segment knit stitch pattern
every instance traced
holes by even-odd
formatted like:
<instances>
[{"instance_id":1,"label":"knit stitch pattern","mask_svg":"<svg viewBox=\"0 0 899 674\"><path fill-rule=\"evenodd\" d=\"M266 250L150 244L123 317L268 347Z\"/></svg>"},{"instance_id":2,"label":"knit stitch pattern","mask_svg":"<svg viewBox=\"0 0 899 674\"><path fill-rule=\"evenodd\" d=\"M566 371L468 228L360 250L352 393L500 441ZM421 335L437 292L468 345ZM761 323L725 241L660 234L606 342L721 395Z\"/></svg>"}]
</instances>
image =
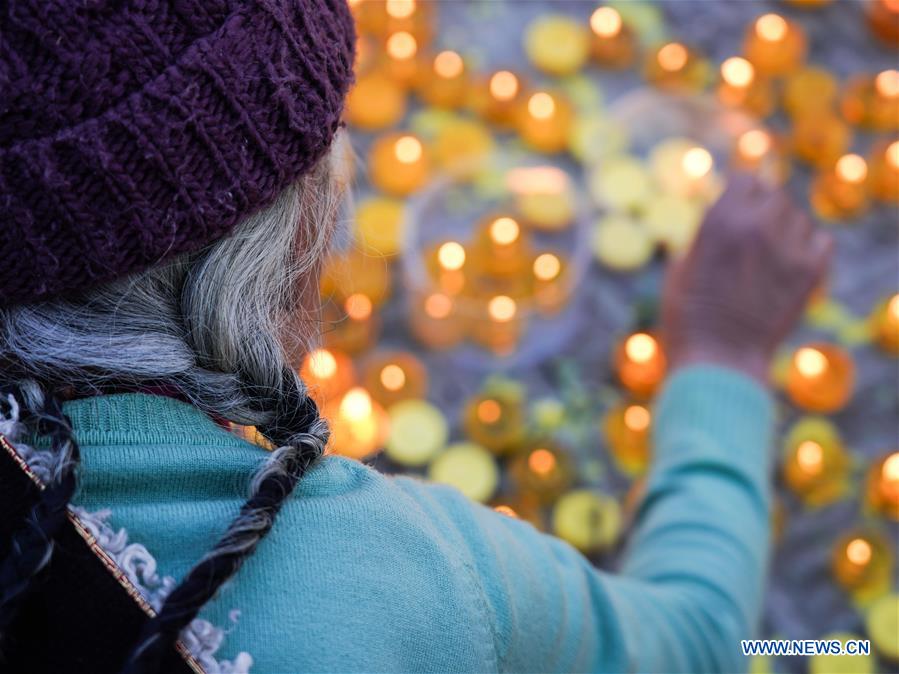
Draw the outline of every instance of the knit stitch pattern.
<instances>
[{"instance_id":1,"label":"knit stitch pattern","mask_svg":"<svg viewBox=\"0 0 899 674\"><path fill-rule=\"evenodd\" d=\"M324 155L339 125L345 94L351 82L355 36L346 0L89 0L14 0L0 4L0 256L0 306L64 295L137 272L180 254L195 251L227 235L237 222L265 206Z\"/></svg>"}]
</instances>

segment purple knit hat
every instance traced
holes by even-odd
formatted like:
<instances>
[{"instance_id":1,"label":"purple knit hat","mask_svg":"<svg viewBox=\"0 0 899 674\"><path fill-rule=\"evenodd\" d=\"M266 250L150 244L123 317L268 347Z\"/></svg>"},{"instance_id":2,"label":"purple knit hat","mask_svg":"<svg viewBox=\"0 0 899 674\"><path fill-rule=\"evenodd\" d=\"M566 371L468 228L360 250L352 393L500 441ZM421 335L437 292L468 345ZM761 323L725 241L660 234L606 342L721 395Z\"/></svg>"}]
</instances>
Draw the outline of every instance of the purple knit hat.
<instances>
[{"instance_id":1,"label":"purple knit hat","mask_svg":"<svg viewBox=\"0 0 899 674\"><path fill-rule=\"evenodd\" d=\"M324 155L338 126L346 92L351 81L355 38L352 19L345 0L86 0L75 1L13 0L0 3L0 306L45 299L138 272L178 254L196 250L228 234L236 222L271 203L279 193Z\"/></svg>"}]
</instances>

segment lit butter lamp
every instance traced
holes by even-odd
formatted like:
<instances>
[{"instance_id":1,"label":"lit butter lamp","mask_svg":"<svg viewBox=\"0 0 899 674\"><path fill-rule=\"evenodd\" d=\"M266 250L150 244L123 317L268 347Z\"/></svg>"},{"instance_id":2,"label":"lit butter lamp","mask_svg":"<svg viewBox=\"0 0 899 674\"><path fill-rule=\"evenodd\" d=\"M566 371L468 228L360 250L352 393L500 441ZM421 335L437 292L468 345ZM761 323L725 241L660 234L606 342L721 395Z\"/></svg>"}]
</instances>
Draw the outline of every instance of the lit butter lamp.
<instances>
[{"instance_id":1,"label":"lit butter lamp","mask_svg":"<svg viewBox=\"0 0 899 674\"><path fill-rule=\"evenodd\" d=\"M647 80L660 89L673 91L692 92L701 90L708 81L710 74L709 64L694 51L682 43L676 42L669 42L650 53L646 61L644 69Z\"/></svg>"},{"instance_id":2,"label":"lit butter lamp","mask_svg":"<svg viewBox=\"0 0 899 674\"><path fill-rule=\"evenodd\" d=\"M403 466L416 467L425 465L441 451L446 445L449 433L447 421L439 409L426 401L418 399L408 399L396 403L388 408L390 424L390 432L386 440L386 454L392 461Z\"/></svg>"},{"instance_id":3,"label":"lit butter lamp","mask_svg":"<svg viewBox=\"0 0 899 674\"><path fill-rule=\"evenodd\" d=\"M850 461L836 427L826 419L818 417L805 417L796 422L785 436L782 465L782 472L786 486L808 506L818 507L833 503L847 494L849 489L848 480Z\"/></svg>"},{"instance_id":4,"label":"lit butter lamp","mask_svg":"<svg viewBox=\"0 0 899 674\"><path fill-rule=\"evenodd\" d=\"M799 25L775 13L770 13L758 17L750 27L744 41L744 52L749 61L755 66L759 73L766 75L783 75L797 69L804 61L807 50L807 40L804 32Z\"/></svg>"},{"instance_id":5,"label":"lit butter lamp","mask_svg":"<svg viewBox=\"0 0 899 674\"><path fill-rule=\"evenodd\" d=\"M378 452L383 446L389 432L389 421L387 415L381 406L374 402L366 390L360 387L353 387L340 398L326 404L322 409L322 416L329 421L330 431L328 450L338 454L360 460Z\"/></svg>"},{"instance_id":6,"label":"lit butter lamp","mask_svg":"<svg viewBox=\"0 0 899 674\"><path fill-rule=\"evenodd\" d=\"M419 138L410 134L391 133L379 137L373 144L369 154L368 163L369 178L375 187L393 196L406 196L421 188L427 182L430 172L430 163L424 146Z\"/></svg>"},{"instance_id":7,"label":"lit butter lamp","mask_svg":"<svg viewBox=\"0 0 899 674\"><path fill-rule=\"evenodd\" d=\"M873 146L869 160L869 165L871 173L871 187L872 195L880 201L891 204L899 204L899 140L894 141L878 143Z\"/></svg>"},{"instance_id":8,"label":"lit butter lamp","mask_svg":"<svg viewBox=\"0 0 899 674\"><path fill-rule=\"evenodd\" d=\"M570 132L574 119L574 114L571 104L560 94L544 91L537 91L529 96L519 110L517 117L517 128L521 139L535 151L547 153L557 153L566 149Z\"/></svg>"},{"instance_id":9,"label":"lit butter lamp","mask_svg":"<svg viewBox=\"0 0 899 674\"><path fill-rule=\"evenodd\" d=\"M417 293L410 302L408 318L410 330L419 342L432 349L439 350L448 349L457 345L466 337L468 320L461 313L457 299L441 291Z\"/></svg>"},{"instance_id":10,"label":"lit butter lamp","mask_svg":"<svg viewBox=\"0 0 899 674\"><path fill-rule=\"evenodd\" d=\"M755 69L749 61L741 57L736 56L726 59L720 66L720 78L717 89L717 97L724 105L743 108L760 117L764 117L770 114L774 107L775 99L773 89L769 81L756 75Z\"/></svg>"},{"instance_id":11,"label":"lit butter lamp","mask_svg":"<svg viewBox=\"0 0 899 674\"><path fill-rule=\"evenodd\" d=\"M480 303L481 310L471 326L471 336L474 341L499 356L506 356L513 352L524 330L524 322L519 302L507 295L496 295L488 297L485 301Z\"/></svg>"},{"instance_id":12,"label":"lit butter lamp","mask_svg":"<svg viewBox=\"0 0 899 674\"><path fill-rule=\"evenodd\" d=\"M829 111L821 111L820 113L804 115L794 120L791 137L792 149L797 156L804 161L814 166L825 168L833 165L840 157L846 153L852 141L853 135L851 130L845 122L835 114Z\"/></svg>"},{"instance_id":13,"label":"lit butter lamp","mask_svg":"<svg viewBox=\"0 0 899 674\"><path fill-rule=\"evenodd\" d=\"M361 33L382 36L398 31L407 31L415 35L425 43L430 37L432 32L433 16L432 3L419 0L349 0L349 5L355 19L357 28Z\"/></svg>"},{"instance_id":14,"label":"lit butter lamp","mask_svg":"<svg viewBox=\"0 0 899 674\"><path fill-rule=\"evenodd\" d=\"M564 307L569 296L569 291L567 273L567 261L561 253L545 252L536 256L532 265L533 280L533 298L538 311L544 315L551 315L555 314Z\"/></svg>"},{"instance_id":15,"label":"lit butter lamp","mask_svg":"<svg viewBox=\"0 0 899 674\"><path fill-rule=\"evenodd\" d=\"M658 339L649 333L640 331L629 335L618 344L613 357L613 366L622 385L634 395L640 398L647 398L656 391L664 379L667 366L666 358Z\"/></svg>"},{"instance_id":16,"label":"lit butter lamp","mask_svg":"<svg viewBox=\"0 0 899 674\"><path fill-rule=\"evenodd\" d=\"M418 40L408 31L397 31L387 37L384 47L384 57L377 67L390 77L395 83L405 89L413 85L418 77L421 69Z\"/></svg>"},{"instance_id":17,"label":"lit butter lamp","mask_svg":"<svg viewBox=\"0 0 899 674\"><path fill-rule=\"evenodd\" d=\"M409 352L389 351L376 353L368 358L363 369L362 381L374 399L386 408L406 399L420 399L426 396L428 385L428 377L426 368L420 360Z\"/></svg>"},{"instance_id":18,"label":"lit butter lamp","mask_svg":"<svg viewBox=\"0 0 899 674\"><path fill-rule=\"evenodd\" d=\"M526 99L526 91L525 86L520 76L509 70L497 70L480 80L472 87L469 97L469 104L474 112L501 129L507 129L515 126L518 111Z\"/></svg>"},{"instance_id":19,"label":"lit butter lamp","mask_svg":"<svg viewBox=\"0 0 899 674\"><path fill-rule=\"evenodd\" d=\"M459 107L466 102L469 86L469 76L463 59L456 51L447 50L439 53L434 57L429 66L418 73L416 90L421 99L432 106L451 109Z\"/></svg>"},{"instance_id":20,"label":"lit butter lamp","mask_svg":"<svg viewBox=\"0 0 899 674\"><path fill-rule=\"evenodd\" d=\"M878 532L862 530L850 532L838 538L833 547L831 557L831 568L835 581L844 589L851 592L856 598L862 600L880 595L889 589L894 558L891 542Z\"/></svg>"},{"instance_id":21,"label":"lit butter lamp","mask_svg":"<svg viewBox=\"0 0 899 674\"><path fill-rule=\"evenodd\" d=\"M740 135L737 139L736 147L731 160L734 167L746 171L752 171L769 184L774 185L783 185L789 177L791 166L789 160L780 149L776 140L769 131L762 129L749 129Z\"/></svg>"},{"instance_id":22,"label":"lit butter lamp","mask_svg":"<svg viewBox=\"0 0 899 674\"><path fill-rule=\"evenodd\" d=\"M713 156L707 149L687 138L671 138L657 144L651 151L649 161L652 174L659 187L668 194L681 197L698 199L704 202L714 200L721 188L721 181L715 170L715 162Z\"/></svg>"},{"instance_id":23,"label":"lit butter lamp","mask_svg":"<svg viewBox=\"0 0 899 674\"><path fill-rule=\"evenodd\" d=\"M881 301L872 313L870 320L871 331L874 342L884 351L893 355L899 355L899 292Z\"/></svg>"},{"instance_id":24,"label":"lit butter lamp","mask_svg":"<svg viewBox=\"0 0 899 674\"><path fill-rule=\"evenodd\" d=\"M868 166L864 158L857 154L846 154L839 158L832 168L818 174L812 183L810 202L817 215L830 220L852 218L861 214L868 208Z\"/></svg>"},{"instance_id":25,"label":"lit butter lamp","mask_svg":"<svg viewBox=\"0 0 899 674\"><path fill-rule=\"evenodd\" d=\"M436 244L428 249L425 253L425 266L435 285L440 291L452 296L457 295L465 289L468 269L466 265L469 261L468 253L464 245L458 241L448 240Z\"/></svg>"},{"instance_id":26,"label":"lit butter lamp","mask_svg":"<svg viewBox=\"0 0 899 674\"><path fill-rule=\"evenodd\" d=\"M594 553L611 548L619 539L622 529L622 514L621 507L615 499L605 494L586 489L577 489L564 494L554 506L552 516L553 531L558 536L586 554Z\"/></svg>"},{"instance_id":27,"label":"lit butter lamp","mask_svg":"<svg viewBox=\"0 0 899 674\"><path fill-rule=\"evenodd\" d=\"M788 115L794 119L809 115L814 115L831 110L835 104L839 88L837 80L828 70L812 66L806 66L792 73L785 79L783 89L783 106Z\"/></svg>"},{"instance_id":28,"label":"lit butter lamp","mask_svg":"<svg viewBox=\"0 0 899 674\"><path fill-rule=\"evenodd\" d=\"M380 333L381 321L374 311L372 300L364 293L354 293L347 296L341 306L330 300L324 305L322 316L324 342L327 347L341 350L351 354L357 354L372 348Z\"/></svg>"},{"instance_id":29,"label":"lit butter lamp","mask_svg":"<svg viewBox=\"0 0 899 674\"><path fill-rule=\"evenodd\" d=\"M518 494L514 493L498 496L492 503L495 511L505 516L530 522L536 528L542 531L546 530L546 523L543 510L539 501L531 494Z\"/></svg>"},{"instance_id":30,"label":"lit butter lamp","mask_svg":"<svg viewBox=\"0 0 899 674\"><path fill-rule=\"evenodd\" d=\"M520 278L525 276L531 259L531 236L521 225L517 219L508 215L492 215L479 222L475 236L475 242L472 254L479 270L490 276L509 278Z\"/></svg>"},{"instance_id":31,"label":"lit butter lamp","mask_svg":"<svg viewBox=\"0 0 899 674\"><path fill-rule=\"evenodd\" d=\"M519 392L506 390L479 394L466 401L462 419L463 430L471 440L499 455L511 454L521 448L526 436L525 420L522 397Z\"/></svg>"},{"instance_id":32,"label":"lit butter lamp","mask_svg":"<svg viewBox=\"0 0 899 674\"><path fill-rule=\"evenodd\" d=\"M431 481L450 485L456 488L473 501L488 502L495 492L500 481L500 472L493 455L479 445L467 442L450 445L431 462L428 471L428 476Z\"/></svg>"},{"instance_id":33,"label":"lit butter lamp","mask_svg":"<svg viewBox=\"0 0 899 674\"><path fill-rule=\"evenodd\" d=\"M616 466L620 471L629 476L638 476L645 472L649 464L650 452L651 412L647 406L634 403L625 403L614 407L607 412L602 423L603 433Z\"/></svg>"},{"instance_id":34,"label":"lit butter lamp","mask_svg":"<svg viewBox=\"0 0 899 674\"><path fill-rule=\"evenodd\" d=\"M849 82L841 100L841 110L845 119L854 125L877 131L893 131L899 128L899 70L889 69L881 72L874 76L859 76Z\"/></svg>"},{"instance_id":35,"label":"lit butter lamp","mask_svg":"<svg viewBox=\"0 0 899 674\"><path fill-rule=\"evenodd\" d=\"M899 452L893 452L874 462L868 470L866 482L866 497L868 506L874 510L894 520L899 521Z\"/></svg>"},{"instance_id":36,"label":"lit butter lamp","mask_svg":"<svg viewBox=\"0 0 899 674\"><path fill-rule=\"evenodd\" d=\"M591 48L593 59L602 66L608 68L620 69L629 67L635 60L637 49L636 39L633 30L623 21L619 12L611 7L603 6L597 8L590 17L590 27L593 34Z\"/></svg>"},{"instance_id":37,"label":"lit butter lamp","mask_svg":"<svg viewBox=\"0 0 899 674\"><path fill-rule=\"evenodd\" d=\"M567 453L561 448L550 443L539 443L533 445L515 458L510 467L510 475L521 492L533 494L541 503L547 504L555 502L561 495L571 487L574 479L573 465Z\"/></svg>"},{"instance_id":38,"label":"lit butter lamp","mask_svg":"<svg viewBox=\"0 0 899 674\"><path fill-rule=\"evenodd\" d=\"M381 71L377 70L358 77L347 96L344 112L344 118L350 125L365 131L373 131L385 129L396 125L405 114L407 103L406 94L402 87Z\"/></svg>"},{"instance_id":39,"label":"lit butter lamp","mask_svg":"<svg viewBox=\"0 0 899 674\"><path fill-rule=\"evenodd\" d=\"M843 349L833 344L818 343L805 345L797 349L791 358L787 372L785 386L788 396L796 406L809 411L823 413L832 413L840 410L846 405L852 396L855 380L855 367L851 356Z\"/></svg>"},{"instance_id":40,"label":"lit butter lamp","mask_svg":"<svg viewBox=\"0 0 899 674\"><path fill-rule=\"evenodd\" d=\"M335 349L319 348L308 353L303 360L300 371L300 375L314 400L320 406L341 396L355 383L355 371L352 361L348 355Z\"/></svg>"}]
</instances>

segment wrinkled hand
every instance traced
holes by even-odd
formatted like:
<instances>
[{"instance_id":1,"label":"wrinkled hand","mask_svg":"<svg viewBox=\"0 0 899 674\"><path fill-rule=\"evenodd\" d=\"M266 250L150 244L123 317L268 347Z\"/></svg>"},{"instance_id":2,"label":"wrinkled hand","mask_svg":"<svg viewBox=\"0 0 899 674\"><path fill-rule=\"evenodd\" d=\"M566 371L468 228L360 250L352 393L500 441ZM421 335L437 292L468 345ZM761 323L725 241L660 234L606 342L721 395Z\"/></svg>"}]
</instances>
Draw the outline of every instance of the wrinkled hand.
<instances>
[{"instance_id":1,"label":"wrinkled hand","mask_svg":"<svg viewBox=\"0 0 899 674\"><path fill-rule=\"evenodd\" d=\"M724 193L708 212L695 241L687 255L670 266L664 292L662 311L662 331L672 369L696 363L715 363L740 370L767 384L771 358L776 348L798 321L809 295L822 278L828 266L833 246L831 236L816 228L808 215L796 207L782 190L767 186L751 175L739 174L732 177Z\"/></svg>"}]
</instances>

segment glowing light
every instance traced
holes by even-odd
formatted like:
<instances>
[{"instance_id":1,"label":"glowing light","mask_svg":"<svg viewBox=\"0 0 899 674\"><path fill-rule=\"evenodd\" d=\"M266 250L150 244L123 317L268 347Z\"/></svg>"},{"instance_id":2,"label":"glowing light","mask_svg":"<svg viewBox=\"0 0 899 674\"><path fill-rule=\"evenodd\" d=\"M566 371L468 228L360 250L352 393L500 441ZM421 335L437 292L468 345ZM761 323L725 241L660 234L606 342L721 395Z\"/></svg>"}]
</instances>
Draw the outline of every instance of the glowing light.
<instances>
[{"instance_id":1,"label":"glowing light","mask_svg":"<svg viewBox=\"0 0 899 674\"><path fill-rule=\"evenodd\" d=\"M519 90L519 82L517 77L512 73L508 71L498 71L490 78L489 85L489 89L492 96L499 101L509 101L515 98Z\"/></svg>"},{"instance_id":2,"label":"glowing light","mask_svg":"<svg viewBox=\"0 0 899 674\"><path fill-rule=\"evenodd\" d=\"M462 74L464 68L464 64L460 55L453 51L442 51L435 57L433 66L434 70L437 75L446 79L455 78Z\"/></svg>"},{"instance_id":3,"label":"glowing light","mask_svg":"<svg viewBox=\"0 0 899 674\"><path fill-rule=\"evenodd\" d=\"M887 482L899 484L899 451L890 455L884 462L882 468L882 478Z\"/></svg>"},{"instance_id":4,"label":"glowing light","mask_svg":"<svg viewBox=\"0 0 899 674\"><path fill-rule=\"evenodd\" d=\"M519 516L515 510L509 506L505 505L498 505L493 509L498 513L517 519L519 519Z\"/></svg>"},{"instance_id":5,"label":"glowing light","mask_svg":"<svg viewBox=\"0 0 899 674\"><path fill-rule=\"evenodd\" d=\"M649 411L646 407L639 405L631 405L625 409L624 416L624 422L626 427L630 430L636 432L640 432L644 431L649 427L651 420L651 415Z\"/></svg>"},{"instance_id":6,"label":"glowing light","mask_svg":"<svg viewBox=\"0 0 899 674\"><path fill-rule=\"evenodd\" d=\"M527 105L529 114L534 118L543 120L551 118L555 113L556 104L551 95L545 92L539 92L532 95L529 100Z\"/></svg>"},{"instance_id":7,"label":"glowing light","mask_svg":"<svg viewBox=\"0 0 899 674\"><path fill-rule=\"evenodd\" d=\"M813 475L819 474L823 467L823 449L819 443L810 440L802 442L797 448L796 453L796 459L799 466L802 470L808 474Z\"/></svg>"},{"instance_id":8,"label":"glowing light","mask_svg":"<svg viewBox=\"0 0 899 674\"><path fill-rule=\"evenodd\" d=\"M399 31L391 35L388 39L386 45L386 50L389 56L398 60L405 60L410 59L417 53L417 42L411 34L405 31Z\"/></svg>"},{"instance_id":9,"label":"glowing light","mask_svg":"<svg viewBox=\"0 0 899 674\"><path fill-rule=\"evenodd\" d=\"M860 155L854 154L846 154L837 161L835 169L838 176L847 182L857 184L861 183L865 180L868 171L866 162Z\"/></svg>"},{"instance_id":10,"label":"glowing light","mask_svg":"<svg viewBox=\"0 0 899 674\"><path fill-rule=\"evenodd\" d=\"M598 36L602 38L610 38L614 37L620 33L622 26L622 20L620 14L614 9L610 7L600 7L593 12L590 19L590 25L593 32Z\"/></svg>"},{"instance_id":11,"label":"glowing light","mask_svg":"<svg viewBox=\"0 0 899 674\"><path fill-rule=\"evenodd\" d=\"M492 298L488 304L488 314L494 320L502 323L511 321L515 316L517 312L517 305L513 299L504 295L500 295Z\"/></svg>"},{"instance_id":12,"label":"glowing light","mask_svg":"<svg viewBox=\"0 0 899 674\"><path fill-rule=\"evenodd\" d=\"M501 217L492 222L489 229L490 238L496 243L502 245L508 245L513 243L519 238L520 232L520 226L515 220L509 217Z\"/></svg>"},{"instance_id":13,"label":"glowing light","mask_svg":"<svg viewBox=\"0 0 899 674\"><path fill-rule=\"evenodd\" d=\"M366 295L359 293L355 293L348 296L344 304L345 311L351 319L359 321L367 319L371 316L373 307L371 299Z\"/></svg>"},{"instance_id":14,"label":"glowing light","mask_svg":"<svg viewBox=\"0 0 899 674\"><path fill-rule=\"evenodd\" d=\"M459 242L451 241L443 244L439 247L437 256L440 266L447 270L453 271L461 269L464 265L466 260L466 253L464 248Z\"/></svg>"},{"instance_id":15,"label":"glowing light","mask_svg":"<svg viewBox=\"0 0 899 674\"><path fill-rule=\"evenodd\" d=\"M749 159L758 159L767 154L771 147L772 143L770 135L766 132L758 129L754 129L746 132L739 137L738 144L738 149L741 155Z\"/></svg>"},{"instance_id":16,"label":"glowing light","mask_svg":"<svg viewBox=\"0 0 899 674\"><path fill-rule=\"evenodd\" d=\"M356 421L364 419L368 417L372 414L372 401L370 396L367 391L359 387L355 387L346 393L340 404L339 411L341 416L351 421Z\"/></svg>"},{"instance_id":17,"label":"glowing light","mask_svg":"<svg viewBox=\"0 0 899 674\"><path fill-rule=\"evenodd\" d=\"M861 538L857 538L850 541L846 547L846 557L852 563L858 566L864 566L870 562L872 555L872 549L870 543Z\"/></svg>"},{"instance_id":18,"label":"glowing light","mask_svg":"<svg viewBox=\"0 0 899 674\"><path fill-rule=\"evenodd\" d=\"M326 349L316 349L307 356L309 365L309 370L314 377L318 379L328 379L334 376L337 371L337 362L333 354Z\"/></svg>"},{"instance_id":19,"label":"glowing light","mask_svg":"<svg viewBox=\"0 0 899 674\"><path fill-rule=\"evenodd\" d=\"M382 368L379 377L381 383L386 390L396 392L403 388L406 382L406 375L403 369L398 364L388 364Z\"/></svg>"},{"instance_id":20,"label":"glowing light","mask_svg":"<svg viewBox=\"0 0 899 674\"><path fill-rule=\"evenodd\" d=\"M721 66L721 75L724 81L732 86L744 88L750 85L754 78L754 68L748 60L740 57L732 57L725 60Z\"/></svg>"},{"instance_id":21,"label":"glowing light","mask_svg":"<svg viewBox=\"0 0 899 674\"><path fill-rule=\"evenodd\" d=\"M425 301L424 306L425 312L431 317L437 319L443 319L450 315L453 305L452 300L446 295L439 293L435 293L428 296Z\"/></svg>"},{"instance_id":22,"label":"glowing light","mask_svg":"<svg viewBox=\"0 0 899 674\"><path fill-rule=\"evenodd\" d=\"M512 191L518 194L548 194L553 195L562 193L569 187L569 180L567 174L559 168L550 166L535 166L533 167L519 167L512 169L507 173L506 186Z\"/></svg>"},{"instance_id":23,"label":"glowing light","mask_svg":"<svg viewBox=\"0 0 899 674\"><path fill-rule=\"evenodd\" d=\"M386 11L389 16L398 19L409 18L415 11L415 0L387 0L386 5Z\"/></svg>"},{"instance_id":24,"label":"glowing light","mask_svg":"<svg viewBox=\"0 0 899 674\"><path fill-rule=\"evenodd\" d=\"M887 309L888 313L892 315L895 319L899 319L899 294L896 294L889 300Z\"/></svg>"},{"instance_id":25,"label":"glowing light","mask_svg":"<svg viewBox=\"0 0 899 674\"><path fill-rule=\"evenodd\" d=\"M625 354L631 361L639 363L645 363L652 359L656 354L658 350L658 346L656 340L651 336L645 333L636 333L627 338L625 345Z\"/></svg>"},{"instance_id":26,"label":"glowing light","mask_svg":"<svg viewBox=\"0 0 899 674\"><path fill-rule=\"evenodd\" d=\"M688 53L686 47L680 43L672 42L662 47L657 54L657 61L662 69L669 72L676 72L682 69L686 65L688 58Z\"/></svg>"},{"instance_id":27,"label":"glowing light","mask_svg":"<svg viewBox=\"0 0 899 674\"><path fill-rule=\"evenodd\" d=\"M499 421L502 415L502 410L500 405L496 400L488 399L480 402L477 407L477 414L478 418L482 423L489 424L493 424Z\"/></svg>"},{"instance_id":28,"label":"glowing light","mask_svg":"<svg viewBox=\"0 0 899 674\"><path fill-rule=\"evenodd\" d=\"M788 25L784 18L776 14L771 13L762 16L757 19L755 23L755 31L759 38L768 42L777 42L781 41L786 37Z\"/></svg>"},{"instance_id":29,"label":"glowing light","mask_svg":"<svg viewBox=\"0 0 899 674\"><path fill-rule=\"evenodd\" d=\"M888 146L885 153L886 160L893 168L899 168L899 141L895 141Z\"/></svg>"},{"instance_id":30,"label":"glowing light","mask_svg":"<svg viewBox=\"0 0 899 674\"><path fill-rule=\"evenodd\" d=\"M899 97L899 70L884 70L875 77L875 88L880 95L886 98L895 98Z\"/></svg>"},{"instance_id":31,"label":"glowing light","mask_svg":"<svg viewBox=\"0 0 899 674\"><path fill-rule=\"evenodd\" d=\"M536 278L542 281L549 281L555 279L561 271L561 263L558 257L551 253L545 253L538 256L535 260L533 266L533 271Z\"/></svg>"},{"instance_id":32,"label":"glowing light","mask_svg":"<svg viewBox=\"0 0 899 674\"><path fill-rule=\"evenodd\" d=\"M544 477L550 474L556 467L557 462L553 453L546 449L536 449L528 456L528 466L531 471L539 476Z\"/></svg>"},{"instance_id":33,"label":"glowing light","mask_svg":"<svg viewBox=\"0 0 899 674\"><path fill-rule=\"evenodd\" d=\"M828 363L827 356L817 349L809 347L803 347L798 350L794 357L795 366L800 374L809 378L814 378L820 376L826 371Z\"/></svg>"},{"instance_id":34,"label":"glowing light","mask_svg":"<svg viewBox=\"0 0 899 674\"><path fill-rule=\"evenodd\" d=\"M413 164L420 160L423 154L423 150L421 142L413 136L403 136L396 141L394 148L395 156L401 163L408 164Z\"/></svg>"},{"instance_id":35,"label":"glowing light","mask_svg":"<svg viewBox=\"0 0 899 674\"><path fill-rule=\"evenodd\" d=\"M698 146L686 151L682 159L682 166L687 175L695 179L701 178L709 173L713 166L713 159L710 153L705 149Z\"/></svg>"}]
</instances>

